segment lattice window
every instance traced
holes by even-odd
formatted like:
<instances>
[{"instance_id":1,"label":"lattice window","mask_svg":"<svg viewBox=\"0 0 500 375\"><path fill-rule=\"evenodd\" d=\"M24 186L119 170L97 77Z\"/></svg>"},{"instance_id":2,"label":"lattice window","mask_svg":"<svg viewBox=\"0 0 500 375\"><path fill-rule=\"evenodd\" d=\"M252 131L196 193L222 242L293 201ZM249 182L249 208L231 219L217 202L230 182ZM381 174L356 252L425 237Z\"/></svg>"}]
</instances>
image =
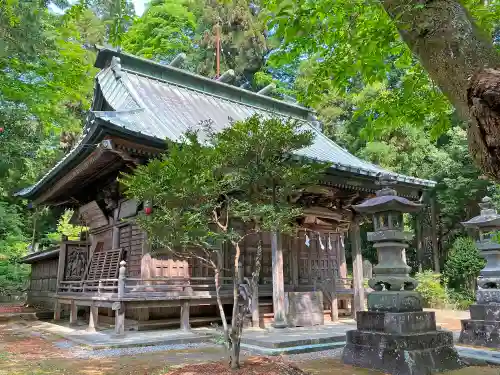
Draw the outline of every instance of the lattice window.
<instances>
[{"instance_id":1,"label":"lattice window","mask_svg":"<svg viewBox=\"0 0 500 375\"><path fill-rule=\"evenodd\" d=\"M119 264L122 258L122 249L110 249L112 250L100 251L95 251L93 255L87 271L85 279L87 280L114 279L118 277L119 268Z\"/></svg>"}]
</instances>

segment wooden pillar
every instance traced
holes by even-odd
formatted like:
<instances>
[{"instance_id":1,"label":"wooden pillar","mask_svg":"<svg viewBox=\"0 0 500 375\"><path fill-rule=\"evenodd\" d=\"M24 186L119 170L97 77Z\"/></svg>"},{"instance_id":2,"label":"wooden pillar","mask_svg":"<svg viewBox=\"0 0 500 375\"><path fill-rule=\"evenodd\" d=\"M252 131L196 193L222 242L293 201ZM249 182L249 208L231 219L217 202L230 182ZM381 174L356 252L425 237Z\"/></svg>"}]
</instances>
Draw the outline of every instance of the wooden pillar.
<instances>
[{"instance_id":1,"label":"wooden pillar","mask_svg":"<svg viewBox=\"0 0 500 375\"><path fill-rule=\"evenodd\" d=\"M365 298L364 294L363 275L363 271L361 247L360 228L359 218L355 217L351 223L350 228L350 234L352 251L353 267L353 287L354 291L353 306L353 316L356 312L364 310L364 306Z\"/></svg>"},{"instance_id":2,"label":"wooden pillar","mask_svg":"<svg viewBox=\"0 0 500 375\"><path fill-rule=\"evenodd\" d=\"M78 306L76 304L75 300L73 300L71 301L70 312L70 326L74 326L77 325Z\"/></svg>"},{"instance_id":3,"label":"wooden pillar","mask_svg":"<svg viewBox=\"0 0 500 375\"><path fill-rule=\"evenodd\" d=\"M54 315L53 319L56 320L60 320L61 318L61 305L57 297L54 303Z\"/></svg>"},{"instance_id":4,"label":"wooden pillar","mask_svg":"<svg viewBox=\"0 0 500 375\"><path fill-rule=\"evenodd\" d=\"M121 302L119 307L115 312L115 334L119 336L121 336L125 334L125 314L126 308L125 303Z\"/></svg>"},{"instance_id":5,"label":"wooden pillar","mask_svg":"<svg viewBox=\"0 0 500 375\"><path fill-rule=\"evenodd\" d=\"M189 323L190 317L190 305L189 301L181 301L181 313L180 326L181 330L189 330L190 328L190 321Z\"/></svg>"},{"instance_id":6,"label":"wooden pillar","mask_svg":"<svg viewBox=\"0 0 500 375\"><path fill-rule=\"evenodd\" d=\"M438 249L437 226L437 219L436 204L435 197L432 197L430 202L431 208L431 233L432 247L434 266L434 270L436 273L440 273L439 251Z\"/></svg>"},{"instance_id":7,"label":"wooden pillar","mask_svg":"<svg viewBox=\"0 0 500 375\"><path fill-rule=\"evenodd\" d=\"M334 322L338 321L339 317L338 312L338 301L336 287L337 272L333 269L333 278L331 288L331 320Z\"/></svg>"},{"instance_id":8,"label":"wooden pillar","mask_svg":"<svg viewBox=\"0 0 500 375\"><path fill-rule=\"evenodd\" d=\"M415 214L415 226L416 248L416 253L417 257L418 271L421 272L423 271L423 248L422 227L422 218L420 213Z\"/></svg>"},{"instance_id":9,"label":"wooden pillar","mask_svg":"<svg viewBox=\"0 0 500 375\"><path fill-rule=\"evenodd\" d=\"M273 327L278 328L282 328L286 327L285 309L284 298L285 300L284 287L283 262L283 253L278 241L278 234L276 231L271 233L272 268L273 292L273 304L274 318Z\"/></svg>"},{"instance_id":10,"label":"wooden pillar","mask_svg":"<svg viewBox=\"0 0 500 375\"><path fill-rule=\"evenodd\" d=\"M343 279L347 278L347 266L345 250L345 244L343 238L343 233L342 233L340 234L339 235L339 271L339 277Z\"/></svg>"},{"instance_id":11,"label":"wooden pillar","mask_svg":"<svg viewBox=\"0 0 500 375\"><path fill-rule=\"evenodd\" d=\"M116 249L120 248L120 237L119 233L120 233L119 227L115 226L114 226L112 230L112 249Z\"/></svg>"},{"instance_id":12,"label":"wooden pillar","mask_svg":"<svg viewBox=\"0 0 500 375\"><path fill-rule=\"evenodd\" d=\"M89 332L96 332L96 328L98 324L98 308L93 302L91 306L90 305L89 324L87 330Z\"/></svg>"},{"instance_id":13,"label":"wooden pillar","mask_svg":"<svg viewBox=\"0 0 500 375\"><path fill-rule=\"evenodd\" d=\"M56 294L59 290L59 288L60 282L64 280L64 275L66 259L66 243L62 242L61 241L60 247L58 263L57 278Z\"/></svg>"},{"instance_id":14,"label":"wooden pillar","mask_svg":"<svg viewBox=\"0 0 500 375\"><path fill-rule=\"evenodd\" d=\"M295 241L291 241L290 255L291 255L290 261L290 265L292 282L293 290L295 291L298 289L299 281L298 255L299 249L298 243L296 239Z\"/></svg>"}]
</instances>

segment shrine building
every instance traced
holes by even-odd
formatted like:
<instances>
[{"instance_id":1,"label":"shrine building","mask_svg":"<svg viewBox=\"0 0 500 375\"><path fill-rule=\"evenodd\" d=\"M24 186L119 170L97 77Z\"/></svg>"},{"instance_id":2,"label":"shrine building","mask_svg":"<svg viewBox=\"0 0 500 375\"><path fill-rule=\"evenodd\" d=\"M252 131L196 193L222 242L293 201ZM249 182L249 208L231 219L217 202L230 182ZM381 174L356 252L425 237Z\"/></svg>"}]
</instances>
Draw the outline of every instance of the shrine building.
<instances>
[{"instance_id":1,"label":"shrine building","mask_svg":"<svg viewBox=\"0 0 500 375\"><path fill-rule=\"evenodd\" d=\"M167 150L165 138L177 142L188 129L193 129L209 119L218 130L254 114L296 119L315 132L314 144L298 153L302 156L332 163L319 184L303 193L297 201L304 206L304 214L296 236L281 236L274 257L282 267L272 267L271 235L263 235L264 248L259 287L259 319L250 320L250 324L263 326L273 321L274 309L283 309L276 296L292 292L322 292L322 308L325 319L338 319L339 314L351 314L365 307L359 222L351 207L372 195L379 187L376 183L379 175L389 173L397 183L395 187L399 195L417 201L435 182L389 172L378 166L355 157L323 134L313 112L309 109L265 95L265 91L256 93L225 83L228 74L217 80L199 76L176 67L178 59L168 66L109 49L100 49L95 66L102 70L96 75L93 102L81 137L73 148L35 184L16 194L38 205L58 206L75 209L73 223L88 226L88 235L77 241L62 240L58 249L29 254L22 260L32 266L28 302L54 309L55 319L59 319L62 313L68 313L73 324L81 311L86 313L90 329L95 329L102 320L115 325L116 333L121 334L125 331L170 327L185 328L219 321L212 270L196 259L180 260L166 254L152 254L144 232L132 220L143 208L143 203L126 199L117 179L121 172L128 172ZM250 278L258 239L249 237L245 242L241 259L244 276ZM230 273L223 277L222 300L229 311L232 303L232 282ZM348 276L345 247L348 235L352 246L353 278ZM230 269L231 249L225 248L224 262Z\"/></svg>"}]
</instances>

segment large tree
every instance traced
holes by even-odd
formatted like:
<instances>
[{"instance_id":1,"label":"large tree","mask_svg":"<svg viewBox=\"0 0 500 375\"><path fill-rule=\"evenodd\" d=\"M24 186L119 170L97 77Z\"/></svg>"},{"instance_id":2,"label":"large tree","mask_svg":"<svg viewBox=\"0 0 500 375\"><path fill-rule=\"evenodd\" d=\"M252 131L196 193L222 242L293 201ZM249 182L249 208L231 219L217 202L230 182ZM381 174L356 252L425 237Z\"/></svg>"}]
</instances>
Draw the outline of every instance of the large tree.
<instances>
[{"instance_id":1,"label":"large tree","mask_svg":"<svg viewBox=\"0 0 500 375\"><path fill-rule=\"evenodd\" d=\"M49 11L45 2L22 0L5 1L0 4L0 152L0 210L7 229L0 232L0 255L2 272L6 269L14 276L8 280L10 287L21 287L23 272L15 266L15 261L25 252L28 243L40 240L46 231L54 230L58 219L45 209L25 210L26 203L12 196L14 192L35 182L62 154L59 143L61 134L70 134L73 140L79 136L86 112L90 105L93 83L95 53L90 46L102 41L104 28L94 14L79 4L67 9L64 14L55 14ZM70 143L64 147L72 147Z\"/></svg>"},{"instance_id":2,"label":"large tree","mask_svg":"<svg viewBox=\"0 0 500 375\"><path fill-rule=\"evenodd\" d=\"M188 1L166 0L154 0L148 7L143 15L136 20L124 36L123 48L127 51L136 55L162 62L170 62L178 53L187 53L192 52L193 46L193 39L196 26L196 19L194 15L190 10L188 6Z\"/></svg>"},{"instance_id":3,"label":"large tree","mask_svg":"<svg viewBox=\"0 0 500 375\"><path fill-rule=\"evenodd\" d=\"M498 143L500 139L500 116L497 112L499 100L499 74L496 70L500 62L492 37L497 31L500 6L498 1L487 2L472 0L460 2L454 0L412 1L389 0L321 1L278 1L270 0L265 2L271 17L271 24L284 42L282 49L284 53L276 55L275 61L312 55L321 66L316 72L316 81L310 85L310 90L320 93L328 81L334 81L340 91L346 92L361 81L364 85L387 80L388 73L395 68L400 69L407 78L405 85L394 88L385 99L391 106L379 105L377 116L395 119L402 115L411 118L412 104L419 104L412 92L416 90L426 96L434 97L434 103L443 108L447 105L435 93L442 92L455 108L459 116L468 123L468 138L471 154L484 171L498 180L500 176L500 169ZM444 123L437 116L435 126L440 134L450 127L451 123ZM418 125L430 119L418 115L413 122ZM430 105L425 112L435 107ZM426 71L432 81L427 78Z\"/></svg>"},{"instance_id":4,"label":"large tree","mask_svg":"<svg viewBox=\"0 0 500 375\"><path fill-rule=\"evenodd\" d=\"M196 34L196 42L198 46L193 52L191 58L197 72L203 75L212 77L216 76L216 57L217 33L220 39L220 66L221 74L228 69L233 69L236 73L238 82L244 83L247 81L252 82L254 74L264 66L265 57L269 50L266 25L259 16L259 7L258 2L243 0L224 1L216 0L203 0L196 3L193 9L198 19L198 24Z\"/></svg>"},{"instance_id":5,"label":"large tree","mask_svg":"<svg viewBox=\"0 0 500 375\"><path fill-rule=\"evenodd\" d=\"M148 233L148 238L157 251L170 252L181 258L196 258L213 270L218 304L224 328L225 341L230 352L231 368L239 368L239 352L243 321L252 302L258 313L257 291L262 255L262 231L273 232L291 232L294 228L295 219L302 214L302 209L289 202L290 195L307 186L315 183L326 165L309 160L298 160L290 154L311 144L315 134L295 121L282 122L279 118L262 120L256 115L244 121L238 122L219 133L215 133L209 123L202 135L190 132L182 143L170 145L168 153L160 160L154 160L123 179L129 197L136 199L152 201L153 208L151 215L139 217L138 222ZM232 289L233 307L231 326L227 322L221 299L221 281L223 248L230 249L230 264L226 265L233 280ZM251 273L244 275L240 267L243 240L253 240L257 248L256 255L252 258ZM246 296L246 300L243 309L240 295ZM240 275L246 276L246 281L241 280Z\"/></svg>"}]
</instances>

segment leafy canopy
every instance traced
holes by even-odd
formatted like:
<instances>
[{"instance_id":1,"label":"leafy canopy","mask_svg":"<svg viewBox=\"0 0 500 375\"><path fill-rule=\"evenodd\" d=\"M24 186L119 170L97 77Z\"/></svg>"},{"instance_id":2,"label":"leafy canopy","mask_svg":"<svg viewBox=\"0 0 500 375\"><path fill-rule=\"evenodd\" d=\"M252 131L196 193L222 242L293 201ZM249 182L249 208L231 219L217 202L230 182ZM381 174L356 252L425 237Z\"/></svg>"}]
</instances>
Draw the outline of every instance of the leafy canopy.
<instances>
[{"instance_id":1,"label":"leafy canopy","mask_svg":"<svg viewBox=\"0 0 500 375\"><path fill-rule=\"evenodd\" d=\"M303 0L264 0L263 4L269 28L281 43L279 48L270 56L269 64L278 68L299 61L306 61L309 79L297 93L299 100L314 107L324 101L326 95L347 99L368 88L376 91L376 95L372 95L352 108L353 112L367 117L374 132L409 125L431 128L434 136L441 134L453 126L449 116L453 109L447 99L433 83L420 63L415 59L407 45L403 42L394 23L377 0L340 0L335 2L324 0L315 1ZM493 36L497 33L500 5L498 1L487 2L468 0L463 2L485 33Z\"/></svg>"},{"instance_id":2,"label":"leafy canopy","mask_svg":"<svg viewBox=\"0 0 500 375\"><path fill-rule=\"evenodd\" d=\"M289 197L306 186L317 182L326 165L308 160L299 160L293 156L294 152L310 145L314 138L314 133L295 121L284 121L275 118L264 119L254 116L244 121L240 121L218 133L214 132L210 122L203 123L203 131L187 133L182 143L169 143L168 151L163 157L137 168L134 174L126 175L122 179L129 197L144 201L152 201L153 207L152 215L139 217L139 222L148 232L153 245L161 248L192 247L208 250L215 244L228 241L233 243L241 240L245 234L240 232L237 222L251 223L251 231L270 230L291 231L294 221L301 213L301 208L289 203Z\"/></svg>"},{"instance_id":3,"label":"leafy canopy","mask_svg":"<svg viewBox=\"0 0 500 375\"><path fill-rule=\"evenodd\" d=\"M165 0L159 0L151 3L143 15L135 21L124 36L123 44L123 48L127 51L139 56L159 61L170 62L177 55L182 52L185 53L191 52L193 45L192 41L196 26L196 20L194 14L190 11L187 1Z\"/></svg>"}]
</instances>

